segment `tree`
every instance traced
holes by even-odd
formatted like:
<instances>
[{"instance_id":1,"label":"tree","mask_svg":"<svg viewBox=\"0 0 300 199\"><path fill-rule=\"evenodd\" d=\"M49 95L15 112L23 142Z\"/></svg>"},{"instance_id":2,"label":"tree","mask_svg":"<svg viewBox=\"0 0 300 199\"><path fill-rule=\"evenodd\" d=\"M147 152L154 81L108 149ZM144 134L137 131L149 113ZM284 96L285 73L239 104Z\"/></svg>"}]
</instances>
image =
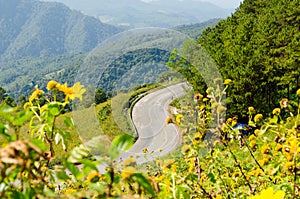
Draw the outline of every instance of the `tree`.
<instances>
[{"instance_id":1,"label":"tree","mask_svg":"<svg viewBox=\"0 0 300 199\"><path fill-rule=\"evenodd\" d=\"M281 98L293 98L290 93L294 93L299 86L299 76L300 72L299 61L300 48L299 9L299 1L295 0L287 1L272 0L268 1L260 0L253 1L249 0L244 0L243 3L231 17L221 21L213 28L208 29L202 33L202 37L197 41L206 49L217 64L220 71L224 79L228 78L234 80L227 93L227 105L229 116L237 115L247 117L247 107L254 106L258 112L270 112L278 103Z\"/></svg>"},{"instance_id":2,"label":"tree","mask_svg":"<svg viewBox=\"0 0 300 199\"><path fill-rule=\"evenodd\" d=\"M3 102L6 98L8 96L6 90L4 88L0 87L0 102Z\"/></svg>"},{"instance_id":3,"label":"tree","mask_svg":"<svg viewBox=\"0 0 300 199\"><path fill-rule=\"evenodd\" d=\"M108 99L107 95L103 90L103 89L99 87L99 88L96 89L95 94L95 103L98 104L99 104L106 101Z\"/></svg>"}]
</instances>

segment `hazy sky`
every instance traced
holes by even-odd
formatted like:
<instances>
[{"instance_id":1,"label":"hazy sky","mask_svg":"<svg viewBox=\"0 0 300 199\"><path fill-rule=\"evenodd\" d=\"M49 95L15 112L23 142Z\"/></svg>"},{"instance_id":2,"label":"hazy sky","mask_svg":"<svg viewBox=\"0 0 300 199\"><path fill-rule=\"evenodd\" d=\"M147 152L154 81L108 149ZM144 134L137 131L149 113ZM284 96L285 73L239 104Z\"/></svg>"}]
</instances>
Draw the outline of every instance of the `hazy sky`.
<instances>
[{"instance_id":1,"label":"hazy sky","mask_svg":"<svg viewBox=\"0 0 300 199\"><path fill-rule=\"evenodd\" d=\"M243 0L196 0L199 1L206 1L214 4L224 8L237 8ZM157 1L155 0L141 0L146 2L153 1ZM185 0L181 0L183 1Z\"/></svg>"},{"instance_id":2,"label":"hazy sky","mask_svg":"<svg viewBox=\"0 0 300 199\"><path fill-rule=\"evenodd\" d=\"M205 1L213 3L216 5L221 6L219 7L230 8L235 8L239 6L242 1L243 0L205 0Z\"/></svg>"}]
</instances>

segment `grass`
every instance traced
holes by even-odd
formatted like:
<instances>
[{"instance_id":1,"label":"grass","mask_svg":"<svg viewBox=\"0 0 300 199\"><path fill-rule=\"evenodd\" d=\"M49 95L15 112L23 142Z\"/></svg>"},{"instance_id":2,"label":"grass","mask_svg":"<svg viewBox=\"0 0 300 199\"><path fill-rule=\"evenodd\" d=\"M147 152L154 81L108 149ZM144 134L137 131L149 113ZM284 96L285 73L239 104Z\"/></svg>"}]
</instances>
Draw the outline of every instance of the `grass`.
<instances>
[{"instance_id":1,"label":"grass","mask_svg":"<svg viewBox=\"0 0 300 199\"><path fill-rule=\"evenodd\" d=\"M135 137L136 137L135 129L130 117L131 115L131 109L136 101L142 97L148 91L158 87L158 85L146 85L129 92L130 93L121 93L109 100L98 105L83 109L65 113L57 118L55 123L56 127L65 131L69 134L67 142L67 149L65 152L61 144L54 145L55 156L54 163L57 164L61 163L63 157L68 156L73 148L88 141L97 136L102 135L108 140L112 141L114 137L127 133ZM29 123L26 123L20 130L21 133L20 138L23 140L33 139L30 134ZM65 126L64 122L67 117L72 118L75 126L69 129ZM5 145L6 141L5 138L0 135L0 145Z\"/></svg>"}]
</instances>

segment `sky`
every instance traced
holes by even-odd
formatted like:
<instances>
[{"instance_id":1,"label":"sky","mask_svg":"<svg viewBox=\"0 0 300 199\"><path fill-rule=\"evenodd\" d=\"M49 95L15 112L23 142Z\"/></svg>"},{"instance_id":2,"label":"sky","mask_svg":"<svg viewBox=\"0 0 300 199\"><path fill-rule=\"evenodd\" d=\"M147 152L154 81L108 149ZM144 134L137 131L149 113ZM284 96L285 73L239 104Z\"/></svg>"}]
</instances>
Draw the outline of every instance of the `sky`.
<instances>
[{"instance_id":1,"label":"sky","mask_svg":"<svg viewBox=\"0 0 300 199\"><path fill-rule=\"evenodd\" d=\"M226 8L237 8L243 0L196 0L199 1L204 1L209 2L221 7ZM141 0L147 2L153 1L157 1L155 0ZM183 1L185 0L181 0Z\"/></svg>"}]
</instances>

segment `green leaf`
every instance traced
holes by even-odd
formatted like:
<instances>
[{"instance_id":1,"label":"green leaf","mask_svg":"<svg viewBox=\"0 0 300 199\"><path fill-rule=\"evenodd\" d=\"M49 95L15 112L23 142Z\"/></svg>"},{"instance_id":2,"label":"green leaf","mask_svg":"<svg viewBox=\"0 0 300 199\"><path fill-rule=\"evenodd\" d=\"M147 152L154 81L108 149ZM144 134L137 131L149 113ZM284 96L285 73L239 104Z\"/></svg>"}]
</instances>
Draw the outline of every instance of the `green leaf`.
<instances>
[{"instance_id":1,"label":"green leaf","mask_svg":"<svg viewBox=\"0 0 300 199\"><path fill-rule=\"evenodd\" d=\"M139 173L135 173L130 176L130 179L137 183L142 187L149 193L153 196L155 195L155 192L151 184L147 178L141 174Z\"/></svg>"},{"instance_id":2,"label":"green leaf","mask_svg":"<svg viewBox=\"0 0 300 199\"><path fill-rule=\"evenodd\" d=\"M0 134L4 136L8 141L12 141L12 137L8 134L6 133L7 127L7 126L1 123L0 124Z\"/></svg>"},{"instance_id":3,"label":"green leaf","mask_svg":"<svg viewBox=\"0 0 300 199\"><path fill-rule=\"evenodd\" d=\"M209 173L207 177L209 178L212 183L216 183L215 177L213 173Z\"/></svg>"},{"instance_id":4,"label":"green leaf","mask_svg":"<svg viewBox=\"0 0 300 199\"><path fill-rule=\"evenodd\" d=\"M15 108L12 107L7 105L2 105L0 108L0 112L3 113L7 113L5 114L11 113L15 111Z\"/></svg>"},{"instance_id":5,"label":"green leaf","mask_svg":"<svg viewBox=\"0 0 300 199\"><path fill-rule=\"evenodd\" d=\"M65 124L67 128L71 128L75 126L74 125L72 118L68 117L66 117L64 121L64 125Z\"/></svg>"},{"instance_id":6,"label":"green leaf","mask_svg":"<svg viewBox=\"0 0 300 199\"><path fill-rule=\"evenodd\" d=\"M89 187L93 190L97 190L96 191L101 194L105 193L105 188L102 184L96 183L97 184L92 183L88 185L90 186Z\"/></svg>"},{"instance_id":7,"label":"green leaf","mask_svg":"<svg viewBox=\"0 0 300 199\"><path fill-rule=\"evenodd\" d=\"M48 105L48 109L50 114L53 116L58 116L60 113L60 105L56 103L52 103Z\"/></svg>"},{"instance_id":8,"label":"green leaf","mask_svg":"<svg viewBox=\"0 0 300 199\"><path fill-rule=\"evenodd\" d=\"M53 198L57 196L56 193L48 188L44 188L46 189L42 192L48 197L51 198Z\"/></svg>"},{"instance_id":9,"label":"green leaf","mask_svg":"<svg viewBox=\"0 0 300 199\"><path fill-rule=\"evenodd\" d=\"M109 154L110 154L112 158L116 158L124 151L128 149L132 146L134 142L134 138L128 134L123 134L125 135L117 136L112 142L109 150Z\"/></svg>"},{"instance_id":10,"label":"green leaf","mask_svg":"<svg viewBox=\"0 0 300 199\"><path fill-rule=\"evenodd\" d=\"M19 113L17 115L13 122L13 125L18 126L20 126L24 125L25 122L30 120L33 114L33 113L27 110L24 110Z\"/></svg>"},{"instance_id":11,"label":"green leaf","mask_svg":"<svg viewBox=\"0 0 300 199\"><path fill-rule=\"evenodd\" d=\"M84 159L80 160L80 163L84 164L84 167L89 167L97 171L98 171L98 169L96 165L93 161L87 159Z\"/></svg>"},{"instance_id":12,"label":"green leaf","mask_svg":"<svg viewBox=\"0 0 300 199\"><path fill-rule=\"evenodd\" d=\"M185 186L178 186L177 189L176 193L177 197L178 198L182 198L183 196L183 199L190 199L190 195L185 191L191 191L191 189L189 187Z\"/></svg>"},{"instance_id":13,"label":"green leaf","mask_svg":"<svg viewBox=\"0 0 300 199\"><path fill-rule=\"evenodd\" d=\"M74 149L72 150L70 155L68 159L69 162L74 162L72 163L78 162L84 157L88 156L89 155L89 151L84 145L80 145L79 147L72 148Z\"/></svg>"},{"instance_id":14,"label":"green leaf","mask_svg":"<svg viewBox=\"0 0 300 199\"><path fill-rule=\"evenodd\" d=\"M248 125L252 127L256 127L255 123L253 121L249 121L248 124Z\"/></svg>"},{"instance_id":15,"label":"green leaf","mask_svg":"<svg viewBox=\"0 0 300 199\"><path fill-rule=\"evenodd\" d=\"M61 180L68 180L69 178L69 177L66 173L65 171L58 171L56 174L57 178Z\"/></svg>"},{"instance_id":16,"label":"green leaf","mask_svg":"<svg viewBox=\"0 0 300 199\"><path fill-rule=\"evenodd\" d=\"M271 118L269 122L271 123L269 124L277 124L278 122L278 116L274 115L272 119Z\"/></svg>"},{"instance_id":17,"label":"green leaf","mask_svg":"<svg viewBox=\"0 0 300 199\"><path fill-rule=\"evenodd\" d=\"M33 144L37 147L42 151L46 151L46 146L44 142L42 140L38 139L32 139L30 140L32 144Z\"/></svg>"},{"instance_id":18,"label":"green leaf","mask_svg":"<svg viewBox=\"0 0 300 199\"><path fill-rule=\"evenodd\" d=\"M68 170L77 178L80 177L80 173L81 174L78 168L72 163L65 161L65 165Z\"/></svg>"}]
</instances>

